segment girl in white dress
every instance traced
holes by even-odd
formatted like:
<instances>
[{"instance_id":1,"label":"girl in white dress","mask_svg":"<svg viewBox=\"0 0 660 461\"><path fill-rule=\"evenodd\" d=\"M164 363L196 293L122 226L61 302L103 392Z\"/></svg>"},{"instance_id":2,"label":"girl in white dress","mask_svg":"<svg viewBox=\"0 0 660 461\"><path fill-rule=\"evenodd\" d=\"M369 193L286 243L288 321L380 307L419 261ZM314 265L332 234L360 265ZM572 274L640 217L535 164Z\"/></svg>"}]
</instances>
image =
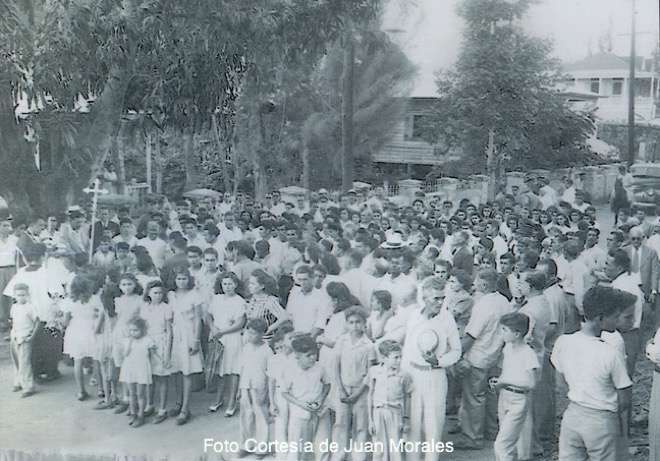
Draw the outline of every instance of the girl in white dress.
<instances>
[{"instance_id":1,"label":"girl in white dress","mask_svg":"<svg viewBox=\"0 0 660 461\"><path fill-rule=\"evenodd\" d=\"M128 335L118 347L123 360L119 380L129 390L130 406L130 416L129 424L135 428L139 427L144 424L147 388L152 382L151 356L157 354L157 346L150 337L146 335L147 329L146 321L139 317L134 317L127 322Z\"/></svg>"},{"instance_id":2,"label":"girl in white dress","mask_svg":"<svg viewBox=\"0 0 660 461\"><path fill-rule=\"evenodd\" d=\"M106 409L113 408L118 402L113 356L112 352L113 348L113 334L115 321L115 317L111 316L107 308L103 303L103 297L101 297L101 303L95 306L95 324L94 328L95 338L95 352L94 359L97 363L97 369L99 370L101 385L102 383L104 398L96 405L95 409Z\"/></svg>"},{"instance_id":3,"label":"girl in white dress","mask_svg":"<svg viewBox=\"0 0 660 461\"><path fill-rule=\"evenodd\" d=\"M194 288L194 279L186 268L177 268L175 278L176 289L168 294L169 302L173 310L173 335L172 358L173 366L177 373L175 383L177 402L176 406L167 415L176 417L177 425L185 424L190 418L189 402L193 383L193 374L202 372L203 368L200 343L202 305L199 293Z\"/></svg>"},{"instance_id":4,"label":"girl in white dress","mask_svg":"<svg viewBox=\"0 0 660 461\"><path fill-rule=\"evenodd\" d=\"M159 398L159 410L154 420L155 425L167 418L166 406L169 376L173 373L171 360L172 356L172 329L173 311L168 302L163 283L159 281L152 281L147 285L144 298L145 302L140 309L140 317L146 321L147 327L147 336L155 343L157 354L151 354L151 365L154 383L156 388L155 393ZM145 415L149 415L153 407L150 389L147 393L147 406L145 410Z\"/></svg>"},{"instance_id":5,"label":"girl in white dress","mask_svg":"<svg viewBox=\"0 0 660 461\"><path fill-rule=\"evenodd\" d=\"M119 283L119 288L122 294L121 296L115 299L115 303L116 321L113 334L114 338L113 343L113 358L116 369L115 376L119 376L123 359L120 346L128 336L128 325L129 321L138 315L140 307L142 303L142 296L143 291L134 274L129 273L125 273L120 276ZM129 409L129 392L127 386L121 386L122 401L115 407L115 413L119 414Z\"/></svg>"},{"instance_id":6,"label":"girl in white dress","mask_svg":"<svg viewBox=\"0 0 660 461\"><path fill-rule=\"evenodd\" d=\"M78 390L77 398L81 401L86 400L89 396L85 388L83 373L83 360L88 357L90 358L96 355L95 337L94 333L95 323L95 309L103 308L99 297L93 295L93 283L86 276L76 275L69 287L70 298L63 301L64 323L66 329L64 339L64 353L68 354L74 361L74 375Z\"/></svg>"},{"instance_id":7,"label":"girl in white dress","mask_svg":"<svg viewBox=\"0 0 660 461\"><path fill-rule=\"evenodd\" d=\"M227 390L227 405L226 416L233 416L236 410L236 397L238 388L240 365L239 360L242 348L242 342L241 331L244 326L246 318L245 311L246 303L244 299L236 293L239 283L237 276L232 272L225 272L217 278L215 286L216 295L211 299L208 311L209 318L208 323L211 327L210 340L219 342L224 346L223 355L220 361L220 366L216 373L219 378L216 403L209 407L209 411L215 412L222 406L224 391Z\"/></svg>"}]
</instances>

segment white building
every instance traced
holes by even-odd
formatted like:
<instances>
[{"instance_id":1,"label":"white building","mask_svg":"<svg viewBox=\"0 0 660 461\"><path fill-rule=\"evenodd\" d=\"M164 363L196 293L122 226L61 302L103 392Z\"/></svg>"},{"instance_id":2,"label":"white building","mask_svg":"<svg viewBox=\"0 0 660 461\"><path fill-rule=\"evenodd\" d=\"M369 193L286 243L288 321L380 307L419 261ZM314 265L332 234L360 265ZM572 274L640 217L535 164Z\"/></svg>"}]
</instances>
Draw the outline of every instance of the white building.
<instances>
[{"instance_id":1,"label":"white building","mask_svg":"<svg viewBox=\"0 0 660 461\"><path fill-rule=\"evenodd\" d=\"M621 57L611 53L598 53L590 56L580 61L564 65L563 70L570 77L563 82L562 89L567 92L590 93L599 95L597 103L596 114L602 121L622 122L626 121L628 116L629 86L629 58ZM658 72L654 67L654 59L638 58L636 63L635 88L635 109L636 119L642 121L650 121L656 118L656 114L660 117L656 107L659 94Z\"/></svg>"}]
</instances>

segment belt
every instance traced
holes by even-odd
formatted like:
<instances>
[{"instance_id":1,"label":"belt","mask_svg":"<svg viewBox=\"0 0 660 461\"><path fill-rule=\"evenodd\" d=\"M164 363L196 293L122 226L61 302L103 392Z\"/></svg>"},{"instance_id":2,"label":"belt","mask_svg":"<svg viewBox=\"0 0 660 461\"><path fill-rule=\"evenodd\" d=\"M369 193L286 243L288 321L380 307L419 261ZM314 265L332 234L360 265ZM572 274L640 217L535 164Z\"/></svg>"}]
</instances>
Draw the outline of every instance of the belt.
<instances>
[{"instance_id":1,"label":"belt","mask_svg":"<svg viewBox=\"0 0 660 461\"><path fill-rule=\"evenodd\" d=\"M376 408L382 408L397 409L401 409L401 405L399 404L381 403L383 404L378 404L373 407Z\"/></svg>"},{"instance_id":2,"label":"belt","mask_svg":"<svg viewBox=\"0 0 660 461\"><path fill-rule=\"evenodd\" d=\"M530 391L527 389L523 389L510 386L504 386L503 389L504 390L514 393L518 394L522 394L524 395L529 393Z\"/></svg>"},{"instance_id":3,"label":"belt","mask_svg":"<svg viewBox=\"0 0 660 461\"><path fill-rule=\"evenodd\" d=\"M418 370L425 371L437 370L443 368L441 367L433 367L430 365L420 365L416 363L412 362L410 362L410 366Z\"/></svg>"}]
</instances>

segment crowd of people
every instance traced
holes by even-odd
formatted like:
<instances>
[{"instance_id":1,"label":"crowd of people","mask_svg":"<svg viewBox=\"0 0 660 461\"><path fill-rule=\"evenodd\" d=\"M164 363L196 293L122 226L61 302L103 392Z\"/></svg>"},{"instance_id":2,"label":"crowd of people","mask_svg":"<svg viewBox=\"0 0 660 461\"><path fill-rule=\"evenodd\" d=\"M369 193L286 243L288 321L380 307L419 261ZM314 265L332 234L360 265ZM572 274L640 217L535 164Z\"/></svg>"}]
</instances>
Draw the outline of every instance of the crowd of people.
<instances>
[{"instance_id":1,"label":"crowd of people","mask_svg":"<svg viewBox=\"0 0 660 461\"><path fill-rule=\"evenodd\" d=\"M656 365L648 422L651 460L660 461L660 334L656 332L655 308L659 282L660 221L653 221L644 208L618 207L616 227L606 235L586 192L568 178L559 192L542 177L528 176L523 187L501 192L493 203L455 202L421 194L404 206L389 199L381 187L338 194L322 190L285 202L276 190L259 202L244 194L170 202L162 196L148 196L142 211L102 206L94 223L81 207L70 207L61 226L55 216L36 216L23 223L15 222L7 210L0 215L0 283L3 325L10 328L11 353L15 369L14 390L24 397L47 391L49 381L59 378L62 357L73 361L76 399L88 400L90 385L98 399L94 410L128 414L132 428L173 418L178 426L188 422L195 387L218 389L208 412L239 416L241 440L316 443L328 439L343 447L383 442L373 454L354 449L351 459L437 459L434 448L400 454L390 441L449 442L454 450L478 449L493 439L496 460L531 460L558 440L560 460L627 460L633 372L644 355ZM343 458L346 453L312 453L291 449L288 459ZM568 399L559 431L555 428L562 392ZM444 427L451 414L457 414L458 424Z\"/></svg>"}]
</instances>

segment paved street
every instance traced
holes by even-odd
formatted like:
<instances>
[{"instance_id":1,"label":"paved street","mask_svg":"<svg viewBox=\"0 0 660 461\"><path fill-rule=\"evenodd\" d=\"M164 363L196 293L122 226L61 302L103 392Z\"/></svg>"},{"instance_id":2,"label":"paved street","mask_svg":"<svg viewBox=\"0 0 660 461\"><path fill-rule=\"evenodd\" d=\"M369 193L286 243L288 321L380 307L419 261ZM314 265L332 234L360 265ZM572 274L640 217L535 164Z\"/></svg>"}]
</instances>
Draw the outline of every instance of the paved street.
<instances>
[{"instance_id":1,"label":"paved street","mask_svg":"<svg viewBox=\"0 0 660 461\"><path fill-rule=\"evenodd\" d=\"M173 420L167 420L159 425L148 424L136 430L127 425L127 417L93 409L95 399L79 403L75 397L75 388L71 367L60 365L63 376L60 380L40 387L39 393L28 399L22 399L11 391L12 370L6 342L0 346L0 406L3 416L0 420L0 448L9 448L30 451L37 447L48 452L58 451L74 454L92 454L101 455L124 454L136 456L146 455L153 459L193 460L199 458L203 452L203 439L209 437L219 440L238 440L238 415L229 419L221 415L210 415L205 411L213 398L202 391L193 395L193 419L184 426L176 426ZM492 459L491 450L479 452L461 452L448 455L441 459L456 461L484 461ZM207 459L223 459L214 454Z\"/></svg>"}]
</instances>

